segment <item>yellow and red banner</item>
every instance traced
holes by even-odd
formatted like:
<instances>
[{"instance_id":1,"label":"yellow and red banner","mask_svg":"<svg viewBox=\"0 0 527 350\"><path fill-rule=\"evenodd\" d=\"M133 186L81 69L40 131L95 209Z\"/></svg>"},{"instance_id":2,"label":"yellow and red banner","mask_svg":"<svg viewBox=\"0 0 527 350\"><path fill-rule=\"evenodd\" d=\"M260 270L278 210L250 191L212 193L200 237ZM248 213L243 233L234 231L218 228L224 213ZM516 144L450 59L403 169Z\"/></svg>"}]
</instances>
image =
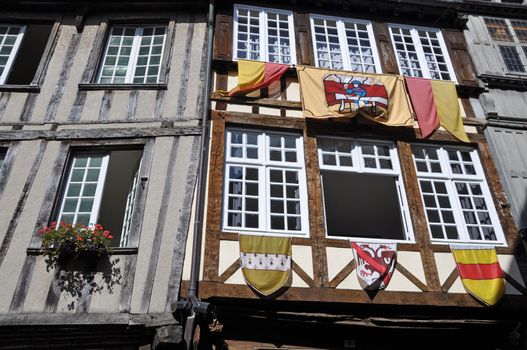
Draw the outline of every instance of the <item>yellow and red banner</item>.
<instances>
[{"instance_id":1,"label":"yellow and red banner","mask_svg":"<svg viewBox=\"0 0 527 350\"><path fill-rule=\"evenodd\" d=\"M289 67L289 65L265 62L245 60L238 60L238 84L235 88L228 92L228 96L240 95L249 93L268 86L273 82L279 80Z\"/></svg>"},{"instance_id":2,"label":"yellow and red banner","mask_svg":"<svg viewBox=\"0 0 527 350\"><path fill-rule=\"evenodd\" d=\"M244 235L239 234L240 256L240 264L244 278L249 285L259 293L267 297L277 291L289 281L291 276L291 270L292 250L290 237L276 237L266 236Z\"/></svg>"},{"instance_id":3,"label":"yellow and red banner","mask_svg":"<svg viewBox=\"0 0 527 350\"><path fill-rule=\"evenodd\" d=\"M405 77L405 81L414 111L416 115L421 132L424 138L430 135L441 126L462 142L470 142L465 132L460 110L456 88L454 83L450 81L434 80L410 77Z\"/></svg>"},{"instance_id":4,"label":"yellow and red banner","mask_svg":"<svg viewBox=\"0 0 527 350\"><path fill-rule=\"evenodd\" d=\"M342 117L355 117L359 114L382 124L394 126L413 125L413 116L408 101L403 77L394 75L372 74L322 69L298 65L297 70L302 93L303 113L305 117L319 118Z\"/></svg>"},{"instance_id":5,"label":"yellow and red banner","mask_svg":"<svg viewBox=\"0 0 527 350\"><path fill-rule=\"evenodd\" d=\"M495 304L500 300L504 293L504 285L503 272L499 264L495 248L485 247L473 245L451 245L451 249L455 259L460 277L464 287L470 294L485 304L490 306Z\"/></svg>"}]
</instances>

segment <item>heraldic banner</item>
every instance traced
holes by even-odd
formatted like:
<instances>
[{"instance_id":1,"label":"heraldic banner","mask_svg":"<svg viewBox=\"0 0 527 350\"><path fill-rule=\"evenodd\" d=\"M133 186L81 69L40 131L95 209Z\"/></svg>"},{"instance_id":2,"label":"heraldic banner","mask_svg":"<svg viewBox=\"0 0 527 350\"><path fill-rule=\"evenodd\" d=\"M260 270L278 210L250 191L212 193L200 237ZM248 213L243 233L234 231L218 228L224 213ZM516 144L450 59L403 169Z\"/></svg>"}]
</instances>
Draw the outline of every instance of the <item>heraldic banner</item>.
<instances>
[{"instance_id":1,"label":"heraldic banner","mask_svg":"<svg viewBox=\"0 0 527 350\"><path fill-rule=\"evenodd\" d=\"M351 242L354 253L356 264L356 269L359 282L362 288L367 291L375 291L385 289L389 283L394 272L396 263L396 255L397 245L394 243L387 244L379 243Z\"/></svg>"},{"instance_id":2,"label":"heraldic banner","mask_svg":"<svg viewBox=\"0 0 527 350\"><path fill-rule=\"evenodd\" d=\"M496 251L494 247L485 247L473 245L451 245L451 249L453 253L461 280L466 291L485 304L490 306L495 304L500 300L504 293L504 285L503 272L500 266L497 256Z\"/></svg>"},{"instance_id":3,"label":"heraldic banner","mask_svg":"<svg viewBox=\"0 0 527 350\"><path fill-rule=\"evenodd\" d=\"M239 235L240 255L240 263L243 275L247 283L262 295L267 296L275 292L279 289L284 286L289 279L291 274L291 258L292 254L291 241L291 237L275 237L265 236Z\"/></svg>"},{"instance_id":4,"label":"heraldic banner","mask_svg":"<svg viewBox=\"0 0 527 350\"><path fill-rule=\"evenodd\" d=\"M377 74L369 74L336 70L327 70L298 65L297 70L302 93L303 113L305 117L321 118L338 117L353 117L359 114L382 124L393 126L413 125L414 121L402 76Z\"/></svg>"}]
</instances>

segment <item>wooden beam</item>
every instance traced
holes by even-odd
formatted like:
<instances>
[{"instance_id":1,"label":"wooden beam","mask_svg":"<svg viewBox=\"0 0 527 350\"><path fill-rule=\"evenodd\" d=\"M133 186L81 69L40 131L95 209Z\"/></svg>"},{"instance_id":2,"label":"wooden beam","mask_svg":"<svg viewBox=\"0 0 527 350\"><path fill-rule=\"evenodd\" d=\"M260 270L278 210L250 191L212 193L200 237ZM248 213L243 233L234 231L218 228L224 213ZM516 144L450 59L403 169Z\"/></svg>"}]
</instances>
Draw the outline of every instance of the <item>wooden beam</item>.
<instances>
[{"instance_id":1,"label":"wooden beam","mask_svg":"<svg viewBox=\"0 0 527 350\"><path fill-rule=\"evenodd\" d=\"M348 276L356 269L356 262L354 258L353 260L348 263L329 283L329 287L331 288L335 288Z\"/></svg>"},{"instance_id":2,"label":"wooden beam","mask_svg":"<svg viewBox=\"0 0 527 350\"><path fill-rule=\"evenodd\" d=\"M441 288L441 290L443 293L447 293L450 289L459 276L459 274L456 266L442 285Z\"/></svg>"},{"instance_id":3,"label":"wooden beam","mask_svg":"<svg viewBox=\"0 0 527 350\"><path fill-rule=\"evenodd\" d=\"M401 264L398 261L396 265L396 270L400 272L400 273L408 279L423 292L428 291L428 287L424 284L415 276Z\"/></svg>"},{"instance_id":4,"label":"wooden beam","mask_svg":"<svg viewBox=\"0 0 527 350\"><path fill-rule=\"evenodd\" d=\"M372 299L362 290L323 288L302 288L290 287L282 294L276 297L276 301L292 301L317 302L330 300L335 303L350 303L378 305L425 306L448 307L461 307L479 309L486 308L469 294L459 293L425 292L399 292L382 290ZM200 298L206 300L210 298L226 298L241 301L259 300L262 298L257 295L246 285L225 284L211 281L201 281L200 286ZM527 312L527 307L524 296L512 295L505 295L500 302L492 309L497 310L514 310L514 312Z\"/></svg>"},{"instance_id":5,"label":"wooden beam","mask_svg":"<svg viewBox=\"0 0 527 350\"><path fill-rule=\"evenodd\" d=\"M81 129L79 125L79 129L47 130L20 130L0 131L0 140L35 140L39 139L50 140L67 140L90 139L115 139L138 138L160 137L173 136L193 136L201 134L201 128L196 126L167 128L153 127L142 128L138 127L116 128Z\"/></svg>"}]
</instances>

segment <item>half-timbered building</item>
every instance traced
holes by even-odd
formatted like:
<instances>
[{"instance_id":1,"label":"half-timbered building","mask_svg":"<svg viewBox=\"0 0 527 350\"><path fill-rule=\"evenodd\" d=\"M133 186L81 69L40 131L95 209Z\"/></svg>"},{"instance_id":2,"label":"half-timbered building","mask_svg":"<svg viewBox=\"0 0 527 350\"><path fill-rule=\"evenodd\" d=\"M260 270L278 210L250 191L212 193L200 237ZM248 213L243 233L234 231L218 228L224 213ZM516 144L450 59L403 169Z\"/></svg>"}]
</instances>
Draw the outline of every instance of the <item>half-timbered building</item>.
<instances>
[{"instance_id":1,"label":"half-timbered building","mask_svg":"<svg viewBox=\"0 0 527 350\"><path fill-rule=\"evenodd\" d=\"M0 348L136 348L179 343L181 330L171 312L171 304L178 299L183 260L198 166L203 108L207 34L207 3L199 1L1 1L0 17ZM87 225L102 224L113 236L109 255L95 256L78 254L61 259L59 266L48 266L38 231L55 221Z\"/></svg>"},{"instance_id":2,"label":"half-timbered building","mask_svg":"<svg viewBox=\"0 0 527 350\"><path fill-rule=\"evenodd\" d=\"M464 11L476 11L476 5L450 1L328 1L277 2L224 1L217 3L213 55L213 85L207 186L203 236L189 235L181 292L184 297L193 273L199 273L199 299L211 304L211 315L201 318L196 336L201 345L242 349L301 348L341 348L364 349L399 348L524 348L525 282L526 275L525 254L486 136L482 103L498 93L481 85L476 75L500 68L486 58L499 55L499 50L488 54L492 25L485 41L465 43L476 25L484 27L484 18L468 16L468 28ZM425 139L416 124L396 127L383 125L359 116L352 118L307 118L297 71L306 67L326 68L335 74L354 72L415 77L455 82L461 119L469 142L462 142L442 127ZM291 237L291 278L282 288L266 297L248 285L240 264L241 236ZM450 245L459 243L495 248L505 283L504 297L493 307L485 306L464 289ZM386 289L373 292L363 290L356 273L358 262L349 242L397 243L397 261L393 275ZM241 60L261 61L291 65L281 79L248 95L225 94L238 86ZM197 272L190 248L196 240L201 261ZM503 109L512 109L504 92Z\"/></svg>"}]
</instances>

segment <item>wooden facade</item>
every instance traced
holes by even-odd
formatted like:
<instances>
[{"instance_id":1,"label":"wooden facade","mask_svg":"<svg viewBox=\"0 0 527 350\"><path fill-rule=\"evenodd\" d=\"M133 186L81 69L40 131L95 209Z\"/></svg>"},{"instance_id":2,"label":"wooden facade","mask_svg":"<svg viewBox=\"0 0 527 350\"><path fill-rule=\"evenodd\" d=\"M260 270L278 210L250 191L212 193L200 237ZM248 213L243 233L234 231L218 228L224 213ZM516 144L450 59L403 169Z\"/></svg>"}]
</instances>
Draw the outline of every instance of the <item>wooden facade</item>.
<instances>
[{"instance_id":1,"label":"wooden facade","mask_svg":"<svg viewBox=\"0 0 527 350\"><path fill-rule=\"evenodd\" d=\"M483 117L487 119L488 127L485 132L511 206L513 216L520 230L524 230L526 226L526 201L525 194L527 189L523 175L527 167L522 157L525 139L523 132L525 128L525 74L521 67L516 71L507 66L500 51L506 42L494 39L485 24L489 21L497 21L508 26L510 33L516 33L515 29L511 26L514 21L522 20L526 17L520 13L514 14L509 11L513 8L526 6L514 4L502 4L500 10L493 13L475 14L469 15L465 34L469 49L473 57L479 57L474 62L478 76L486 90L479 99L483 108L479 113ZM509 42L511 49L519 39L515 38ZM519 58L524 62L525 58Z\"/></svg>"},{"instance_id":2,"label":"wooden facade","mask_svg":"<svg viewBox=\"0 0 527 350\"><path fill-rule=\"evenodd\" d=\"M449 245L433 242L430 235L412 154L412 146L416 144L462 146L460 142L443 129L424 140L416 127L387 127L362 120L315 120L303 118L299 83L294 69L290 69L279 82L248 97L228 97L212 92L211 133L206 217L199 296L216 307L213 317L200 326L201 343L207 346L228 346L236 349L301 348L355 348L359 349L459 347L463 345L493 349L509 344L511 335L519 338L523 328L527 275L525 251L484 132L485 122L480 112L488 92L481 87L477 71L479 56L466 46L462 6L440 1L361 4L357 2L339 3L328 1L314 4L306 2L287 4L276 2L242 2L246 5L293 11L296 64L316 66L309 14L371 20L383 73L398 74L397 60L388 27L389 23L440 28L455 72L465 128L470 138L470 147L478 153L506 241L497 251L505 275L506 292L501 302L493 308L486 308L463 289ZM290 132L302 136L307 184L309 235L292 239L292 281L270 297L263 297L247 285L240 269L238 235L241 231L227 230L223 219L227 130L235 128L257 131ZM415 240L399 243L397 264L393 279L386 290L370 294L361 289L356 276L356 263L348 241L327 236L324 220L324 207L317 144L321 135L357 139L387 140L394 143L397 151ZM217 6L213 64L214 90L231 90L237 83L237 64L233 53L233 2L226 2ZM182 285L187 286L190 260L186 259ZM214 327L218 319L223 328Z\"/></svg>"},{"instance_id":3,"label":"wooden facade","mask_svg":"<svg viewBox=\"0 0 527 350\"><path fill-rule=\"evenodd\" d=\"M0 149L3 159L0 178L0 348L24 347L33 348L137 348L167 342L167 335L182 333L171 312L171 304L178 299L183 260L198 167L203 107L207 35L206 26L206 2L175 2L99 1L82 4L75 2L26 3L16 1L3 4L0 22L23 25L42 22L52 28L34 80L25 84L0 84ZM48 270L37 231L55 220L70 161L76 151L95 152L130 149L141 151L141 163L128 243L114 248L109 256L94 260L80 256L55 269ZM153 25L163 26L165 36L157 83L102 84L98 79L110 30L116 26Z\"/></svg>"}]
</instances>

